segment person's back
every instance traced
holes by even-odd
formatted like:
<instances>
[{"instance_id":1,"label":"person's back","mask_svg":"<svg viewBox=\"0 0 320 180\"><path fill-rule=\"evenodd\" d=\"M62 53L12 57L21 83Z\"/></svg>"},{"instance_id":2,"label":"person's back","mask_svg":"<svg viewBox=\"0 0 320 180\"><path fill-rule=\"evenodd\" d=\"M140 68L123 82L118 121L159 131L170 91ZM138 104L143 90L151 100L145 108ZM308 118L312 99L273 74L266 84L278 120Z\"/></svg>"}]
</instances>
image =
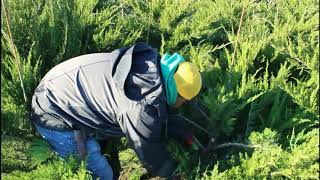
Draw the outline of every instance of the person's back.
<instances>
[{"instance_id":1,"label":"person's back","mask_svg":"<svg viewBox=\"0 0 320 180\"><path fill-rule=\"evenodd\" d=\"M97 125L96 118L93 119L89 117L94 117L94 114L99 114L98 119L102 118L107 119L111 123L113 118L110 118L112 114L107 114L104 112L109 112L110 106L117 107L110 101L103 101L105 100L102 95L105 93L112 92L112 86L104 84L110 82L111 82L109 73L111 73L113 61L109 60L111 54L105 53L101 53L97 54L92 54L80 56L64 62L51 69L42 80L35 92L33 99L34 110L44 110L43 115L47 117L48 121L42 122L54 128L59 121L51 120L56 118L60 120L65 119L69 126L76 121L84 121L94 127ZM41 115L41 112L34 112L38 115ZM106 79L101 79L105 77Z\"/></svg>"},{"instance_id":2,"label":"person's back","mask_svg":"<svg viewBox=\"0 0 320 180\"><path fill-rule=\"evenodd\" d=\"M46 121L42 121L38 119L38 123L55 128L66 128L65 123L71 128L80 124L88 126L104 134L120 136L122 132L118 124L119 116L129 109L132 109L131 104L120 100L124 98L121 88L117 86L113 78L116 70L116 65L120 61L119 57L124 54L127 48L125 48L108 53L99 53L84 55L71 59L60 64L51 69L42 80L37 88L33 97L33 109L38 116L42 114ZM153 50L139 45L143 48L143 52L136 53L133 59L132 66L126 80L125 87L125 92L128 98L138 102L145 99L148 94L150 99L150 93L154 97L159 97L162 92L160 74L157 62L157 58L158 54ZM154 90L158 90L155 95Z\"/></svg>"}]
</instances>

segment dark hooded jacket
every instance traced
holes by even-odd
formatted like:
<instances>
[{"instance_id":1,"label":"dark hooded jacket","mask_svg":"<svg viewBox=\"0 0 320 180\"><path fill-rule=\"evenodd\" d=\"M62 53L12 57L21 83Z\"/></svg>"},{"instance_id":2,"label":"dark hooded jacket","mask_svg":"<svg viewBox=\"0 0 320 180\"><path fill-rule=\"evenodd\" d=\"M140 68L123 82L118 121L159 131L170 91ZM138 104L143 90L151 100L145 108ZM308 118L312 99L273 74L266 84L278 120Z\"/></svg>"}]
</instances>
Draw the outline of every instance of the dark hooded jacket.
<instances>
[{"instance_id":1,"label":"dark hooded jacket","mask_svg":"<svg viewBox=\"0 0 320 180\"><path fill-rule=\"evenodd\" d=\"M109 136L118 137L125 136L145 167L151 174L159 176L169 176L175 170L175 165L165 148L164 143L161 137L161 129L168 117L168 112L164 85L162 81L160 67L160 56L156 50L144 43L137 43L131 47L118 49L110 53L99 53L84 55L73 58L58 65L49 71L41 81L34 94L32 101L32 121L41 126L58 130L63 130L84 128L89 132L93 132Z\"/></svg>"}]
</instances>

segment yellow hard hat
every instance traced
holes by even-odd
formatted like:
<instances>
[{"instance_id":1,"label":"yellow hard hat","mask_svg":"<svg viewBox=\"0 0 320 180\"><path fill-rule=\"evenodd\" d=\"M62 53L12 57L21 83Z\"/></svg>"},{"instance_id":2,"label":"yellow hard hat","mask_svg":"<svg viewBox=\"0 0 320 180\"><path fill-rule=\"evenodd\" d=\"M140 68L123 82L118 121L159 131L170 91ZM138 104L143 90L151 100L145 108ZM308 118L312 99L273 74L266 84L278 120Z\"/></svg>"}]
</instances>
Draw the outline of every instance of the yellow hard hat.
<instances>
[{"instance_id":1,"label":"yellow hard hat","mask_svg":"<svg viewBox=\"0 0 320 180\"><path fill-rule=\"evenodd\" d=\"M180 63L178 68L174 75L174 77L176 84L177 90L179 94L179 95L188 100L190 100L198 94L200 90L202 85L202 81L200 73L198 68L194 64L185 61Z\"/></svg>"}]
</instances>

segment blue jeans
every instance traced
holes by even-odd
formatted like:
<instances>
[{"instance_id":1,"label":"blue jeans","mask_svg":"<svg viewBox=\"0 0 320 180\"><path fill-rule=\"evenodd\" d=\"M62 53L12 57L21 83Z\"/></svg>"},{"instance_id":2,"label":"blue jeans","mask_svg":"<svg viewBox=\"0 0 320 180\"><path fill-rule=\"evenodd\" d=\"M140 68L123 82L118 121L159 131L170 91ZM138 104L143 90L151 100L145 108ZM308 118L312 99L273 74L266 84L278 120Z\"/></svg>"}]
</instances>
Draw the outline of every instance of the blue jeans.
<instances>
[{"instance_id":1,"label":"blue jeans","mask_svg":"<svg viewBox=\"0 0 320 180\"><path fill-rule=\"evenodd\" d=\"M35 125L37 130L40 134L51 146L56 153L61 157L65 159L70 155L79 155L74 137L73 131L57 131L48 129ZM97 141L93 137L89 137L86 142L87 154L87 162L86 166L87 170L93 174L93 179L101 178L99 180L112 180L113 174L112 169L104 155L101 154L101 150L100 146Z\"/></svg>"}]
</instances>

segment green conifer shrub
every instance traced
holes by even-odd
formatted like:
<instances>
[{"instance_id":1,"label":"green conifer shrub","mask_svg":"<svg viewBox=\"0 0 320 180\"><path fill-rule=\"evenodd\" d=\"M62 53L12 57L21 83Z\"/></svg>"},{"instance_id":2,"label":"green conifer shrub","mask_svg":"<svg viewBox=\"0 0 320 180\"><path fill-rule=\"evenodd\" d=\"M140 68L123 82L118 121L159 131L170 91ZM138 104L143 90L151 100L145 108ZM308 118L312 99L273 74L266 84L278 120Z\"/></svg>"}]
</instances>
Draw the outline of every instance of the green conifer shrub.
<instances>
[{"instance_id":1,"label":"green conifer shrub","mask_svg":"<svg viewBox=\"0 0 320 180\"><path fill-rule=\"evenodd\" d=\"M248 0L244 1L224 0L184 0L180 1L166 0L116 0L112 1L92 0L65 1L61 0L5 0L0 14L4 17L4 4L8 14L14 45L11 45L5 18L1 19L1 133L2 144L1 160L2 176L6 179L35 179L39 178L64 179L85 179L89 177L83 166L77 170L79 163L69 163L56 159L46 158L48 154L38 152L39 158L33 159L26 156L27 148L33 149L30 138L34 138L28 119L31 97L39 81L47 71L57 64L70 58L83 54L97 52L106 52L144 40L159 50L160 54L178 52L199 67L203 78L203 87L195 102L191 103L179 111L195 123L205 128L208 134L189 123L187 127L192 130L199 141L196 149L187 149L170 141L168 149L179 163L177 173L188 179L317 179L319 142L318 137L319 123L319 3L314 0L272 0L264 1ZM131 151L123 151L120 156L124 168L125 178L139 179L144 171ZM27 99L25 104L20 83L19 72L15 62L14 52L16 51ZM209 141L209 136L216 138L211 151L206 154L201 153ZM239 23L244 5L243 22ZM16 136L28 136L25 140ZM230 142L239 144L232 146ZM237 33L241 23L241 30Z\"/></svg>"},{"instance_id":2,"label":"green conifer shrub","mask_svg":"<svg viewBox=\"0 0 320 180\"><path fill-rule=\"evenodd\" d=\"M318 155L319 131L316 129L305 134L295 137L294 133L290 140L293 144L291 149L285 149L277 143L279 134L267 128L262 132L252 132L249 138L251 146L253 146L254 150L252 154L245 153L241 153L238 159L234 157L228 162L231 167L223 171L219 171L219 163L217 163L212 171L205 173L202 179L262 179L266 178L277 179L318 179L318 175L319 167L317 161ZM297 139L299 136L303 139ZM298 144L297 141L300 141Z\"/></svg>"}]
</instances>

